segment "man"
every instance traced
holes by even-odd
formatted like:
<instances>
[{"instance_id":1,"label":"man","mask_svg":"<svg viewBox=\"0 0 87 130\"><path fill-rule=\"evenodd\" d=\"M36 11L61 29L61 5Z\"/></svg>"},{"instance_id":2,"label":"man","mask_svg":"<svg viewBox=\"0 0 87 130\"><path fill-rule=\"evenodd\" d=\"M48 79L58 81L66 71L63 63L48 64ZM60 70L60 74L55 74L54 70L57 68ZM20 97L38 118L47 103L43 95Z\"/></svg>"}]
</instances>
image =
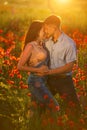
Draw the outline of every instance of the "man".
<instances>
[{"instance_id":1,"label":"man","mask_svg":"<svg viewBox=\"0 0 87 130\"><path fill-rule=\"evenodd\" d=\"M69 118L72 114L72 117L78 117L80 114L81 110L78 98L77 97L73 82L72 77L72 69L77 57L76 56L76 46L74 41L68 36L63 32L61 30L61 21L60 17L54 16L56 15L52 15L48 17L47 17L44 22L44 30L46 37L49 40L46 43L46 48L48 49L50 57L50 63L49 68L50 68L48 72L46 73L42 72L45 74L43 75L49 75L48 78L47 83L53 95L56 95L54 94L59 93L60 96L63 100L63 104L62 104L64 108L65 113L69 115Z\"/></svg>"}]
</instances>

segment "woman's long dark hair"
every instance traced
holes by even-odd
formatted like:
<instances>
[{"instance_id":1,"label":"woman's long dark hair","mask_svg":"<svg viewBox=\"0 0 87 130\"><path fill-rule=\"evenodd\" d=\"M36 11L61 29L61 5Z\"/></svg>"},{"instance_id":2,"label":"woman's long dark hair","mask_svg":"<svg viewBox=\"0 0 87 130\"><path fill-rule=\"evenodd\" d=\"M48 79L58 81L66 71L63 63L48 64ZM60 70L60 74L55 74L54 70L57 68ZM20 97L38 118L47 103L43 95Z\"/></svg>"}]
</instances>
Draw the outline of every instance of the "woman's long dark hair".
<instances>
[{"instance_id":1,"label":"woman's long dark hair","mask_svg":"<svg viewBox=\"0 0 87 130\"><path fill-rule=\"evenodd\" d=\"M27 33L25 38L24 47L28 44L27 43L34 41L38 38L39 33L43 25L43 22L41 21L33 21L30 26Z\"/></svg>"}]
</instances>

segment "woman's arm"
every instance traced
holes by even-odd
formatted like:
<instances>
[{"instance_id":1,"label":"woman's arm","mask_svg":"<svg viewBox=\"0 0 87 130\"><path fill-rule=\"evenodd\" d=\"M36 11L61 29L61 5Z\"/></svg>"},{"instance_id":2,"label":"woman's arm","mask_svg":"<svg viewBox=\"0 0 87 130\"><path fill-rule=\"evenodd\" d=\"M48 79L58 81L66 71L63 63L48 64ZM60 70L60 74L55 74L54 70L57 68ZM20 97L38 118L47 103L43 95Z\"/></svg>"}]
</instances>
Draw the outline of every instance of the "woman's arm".
<instances>
[{"instance_id":1,"label":"woman's arm","mask_svg":"<svg viewBox=\"0 0 87 130\"><path fill-rule=\"evenodd\" d=\"M34 47L30 44L27 44L20 57L20 59L17 66L18 69L21 70L32 72L37 72L37 68L27 66L27 63L30 56L32 52L33 48Z\"/></svg>"},{"instance_id":2,"label":"woman's arm","mask_svg":"<svg viewBox=\"0 0 87 130\"><path fill-rule=\"evenodd\" d=\"M45 66L39 67L41 68L36 68L27 66L27 63L32 52L33 48L34 47L30 44L27 44L20 57L20 59L18 63L17 68L20 70L22 70L30 72L37 72L35 73L40 72L43 70L46 70L45 72L47 72L46 67Z\"/></svg>"}]
</instances>

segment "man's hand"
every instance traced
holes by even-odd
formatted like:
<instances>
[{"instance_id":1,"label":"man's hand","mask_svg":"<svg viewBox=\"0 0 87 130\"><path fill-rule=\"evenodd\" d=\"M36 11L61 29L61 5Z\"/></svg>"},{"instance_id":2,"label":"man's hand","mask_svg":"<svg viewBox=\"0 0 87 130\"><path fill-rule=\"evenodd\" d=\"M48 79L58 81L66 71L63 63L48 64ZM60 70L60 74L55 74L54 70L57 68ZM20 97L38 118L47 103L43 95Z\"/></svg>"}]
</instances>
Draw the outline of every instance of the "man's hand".
<instances>
[{"instance_id":1,"label":"man's hand","mask_svg":"<svg viewBox=\"0 0 87 130\"><path fill-rule=\"evenodd\" d=\"M66 73L71 72L74 64L74 62L69 62L71 63L68 63L65 65L61 67L54 69L42 69L41 71L37 72L37 75L41 76L50 75L58 74L62 74Z\"/></svg>"},{"instance_id":2,"label":"man's hand","mask_svg":"<svg viewBox=\"0 0 87 130\"><path fill-rule=\"evenodd\" d=\"M38 73L36 73L36 75L41 76L52 75L53 71L54 70L49 69L46 71L42 71Z\"/></svg>"},{"instance_id":3,"label":"man's hand","mask_svg":"<svg viewBox=\"0 0 87 130\"><path fill-rule=\"evenodd\" d=\"M41 76L43 76L48 75L50 70L49 70L48 66L43 65L43 67L42 65L39 69L38 67L38 72L36 72L36 75Z\"/></svg>"},{"instance_id":4,"label":"man's hand","mask_svg":"<svg viewBox=\"0 0 87 130\"><path fill-rule=\"evenodd\" d=\"M40 76L44 76L47 72L48 74L49 68L48 70L48 66L44 65L42 66L38 68L37 67L36 75Z\"/></svg>"}]
</instances>

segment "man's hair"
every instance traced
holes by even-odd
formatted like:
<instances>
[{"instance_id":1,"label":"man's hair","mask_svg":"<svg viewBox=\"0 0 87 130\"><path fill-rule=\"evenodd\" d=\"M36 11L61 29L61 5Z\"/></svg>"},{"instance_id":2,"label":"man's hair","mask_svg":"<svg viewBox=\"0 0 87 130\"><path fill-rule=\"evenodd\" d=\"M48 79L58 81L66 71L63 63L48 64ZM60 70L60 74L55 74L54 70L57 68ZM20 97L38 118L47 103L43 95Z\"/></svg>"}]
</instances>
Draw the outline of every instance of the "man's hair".
<instances>
[{"instance_id":1,"label":"man's hair","mask_svg":"<svg viewBox=\"0 0 87 130\"><path fill-rule=\"evenodd\" d=\"M53 15L51 15L44 20L44 24L50 25L48 24L53 24L59 27L60 27L61 23L61 18L59 16Z\"/></svg>"}]
</instances>

